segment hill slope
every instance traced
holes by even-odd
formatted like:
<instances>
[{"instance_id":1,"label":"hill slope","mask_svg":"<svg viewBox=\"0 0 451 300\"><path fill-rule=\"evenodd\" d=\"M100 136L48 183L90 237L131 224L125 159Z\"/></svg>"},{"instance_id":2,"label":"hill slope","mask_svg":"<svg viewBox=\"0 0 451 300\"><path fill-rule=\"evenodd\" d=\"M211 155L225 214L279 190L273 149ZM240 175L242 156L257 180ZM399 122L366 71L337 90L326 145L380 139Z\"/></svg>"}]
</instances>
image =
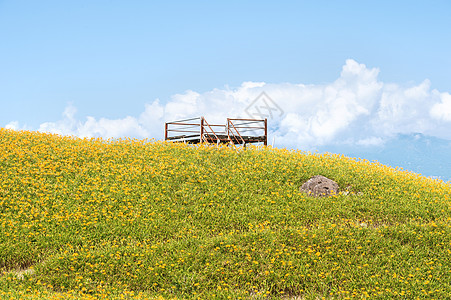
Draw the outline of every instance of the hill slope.
<instances>
[{"instance_id":1,"label":"hill slope","mask_svg":"<svg viewBox=\"0 0 451 300\"><path fill-rule=\"evenodd\" d=\"M0 128L0 298L110 298L114 297L149 298L157 297L170 298L260 299L372 298L447 298L451 293L450 247L451 243L450 185L367 161L356 160L333 154L322 155L267 148L254 148L243 151L225 147L176 145L153 141L81 139L30 132L17 132ZM299 185L317 173L338 181L343 193L330 198L313 198L299 192Z\"/></svg>"}]
</instances>

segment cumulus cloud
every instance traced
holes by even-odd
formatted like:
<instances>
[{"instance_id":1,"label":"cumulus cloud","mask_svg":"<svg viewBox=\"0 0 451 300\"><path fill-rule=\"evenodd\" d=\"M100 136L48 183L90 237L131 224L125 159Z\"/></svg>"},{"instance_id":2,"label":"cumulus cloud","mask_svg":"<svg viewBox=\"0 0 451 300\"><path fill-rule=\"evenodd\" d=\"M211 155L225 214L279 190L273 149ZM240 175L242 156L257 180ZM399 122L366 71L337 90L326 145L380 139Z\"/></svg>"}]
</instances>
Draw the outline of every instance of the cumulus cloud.
<instances>
[{"instance_id":1,"label":"cumulus cloud","mask_svg":"<svg viewBox=\"0 0 451 300\"><path fill-rule=\"evenodd\" d=\"M157 128L155 122L160 118L162 109L156 100L152 105L146 104L145 109L139 118L129 116L119 119L111 119L101 118L97 120L89 115L84 122L76 119L77 108L72 105L68 105L63 113L62 120L55 122L47 122L40 125L39 131L67 135L72 135L82 137L103 137L107 138L134 137L144 138L149 136L153 133L152 129Z\"/></svg>"},{"instance_id":2,"label":"cumulus cloud","mask_svg":"<svg viewBox=\"0 0 451 300\"><path fill-rule=\"evenodd\" d=\"M438 96L440 97L440 102L438 103L433 104L433 105L430 111L431 116L436 119L451 122L451 95L448 93L442 93Z\"/></svg>"},{"instance_id":3,"label":"cumulus cloud","mask_svg":"<svg viewBox=\"0 0 451 300\"><path fill-rule=\"evenodd\" d=\"M143 112L138 116L126 116L120 119L112 119L87 117L83 119L76 118L76 108L70 105L66 108L60 121L43 123L38 130L43 131L85 137L114 137L163 138L164 130L164 122L204 115L210 123L224 124L227 117L268 117L270 136L275 138L277 146L306 149L310 150L328 145L355 145L369 147L381 145L394 136L400 134L419 133L445 139L451 139L451 133L448 129L451 124L451 94L432 89L428 79L418 84L405 85L381 82L378 78L380 70L376 68L370 68L349 58L343 67L339 77L333 82L326 84L319 84L244 82L237 88L224 87L201 93L189 90L183 93L174 95L166 103L158 100L145 104ZM9 123L10 128L19 128L19 123Z\"/></svg>"},{"instance_id":4,"label":"cumulus cloud","mask_svg":"<svg viewBox=\"0 0 451 300\"><path fill-rule=\"evenodd\" d=\"M7 129L19 130L19 122L17 121L13 121L9 123L4 127Z\"/></svg>"}]
</instances>

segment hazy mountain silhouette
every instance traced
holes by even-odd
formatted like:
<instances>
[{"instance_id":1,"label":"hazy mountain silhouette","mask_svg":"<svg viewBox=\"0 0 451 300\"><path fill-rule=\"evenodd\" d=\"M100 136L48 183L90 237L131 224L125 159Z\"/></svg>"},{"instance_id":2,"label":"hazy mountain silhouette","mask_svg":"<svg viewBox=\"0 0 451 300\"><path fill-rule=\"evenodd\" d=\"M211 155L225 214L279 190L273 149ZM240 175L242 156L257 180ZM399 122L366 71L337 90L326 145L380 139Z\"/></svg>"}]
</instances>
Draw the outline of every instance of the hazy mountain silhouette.
<instances>
[{"instance_id":1,"label":"hazy mountain silhouette","mask_svg":"<svg viewBox=\"0 0 451 300\"><path fill-rule=\"evenodd\" d=\"M376 160L380 163L394 167L398 167L430 177L439 178L445 181L451 181L451 141L423 135L424 134L414 133L416 134L400 135L388 141L382 146L346 146L342 145L320 149L321 152L326 151L336 153L340 153L352 157L358 157L370 160Z\"/></svg>"}]
</instances>

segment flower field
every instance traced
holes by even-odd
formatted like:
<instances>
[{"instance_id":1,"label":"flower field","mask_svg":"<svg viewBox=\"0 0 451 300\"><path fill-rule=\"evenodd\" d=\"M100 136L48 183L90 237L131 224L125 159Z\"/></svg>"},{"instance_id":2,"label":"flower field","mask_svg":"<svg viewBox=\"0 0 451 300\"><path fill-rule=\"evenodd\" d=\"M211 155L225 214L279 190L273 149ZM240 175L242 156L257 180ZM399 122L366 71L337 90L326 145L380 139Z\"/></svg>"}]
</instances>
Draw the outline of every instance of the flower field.
<instances>
[{"instance_id":1,"label":"flower field","mask_svg":"<svg viewBox=\"0 0 451 300\"><path fill-rule=\"evenodd\" d=\"M320 154L269 148L238 149L205 145L193 146L149 140L124 139L120 140L82 139L34 132L0 129L0 298L7 299L415 299L450 299L451 292L451 184L372 162L331 154ZM331 197L314 198L299 192L301 184L317 173L328 177L340 184L341 192Z\"/></svg>"}]
</instances>

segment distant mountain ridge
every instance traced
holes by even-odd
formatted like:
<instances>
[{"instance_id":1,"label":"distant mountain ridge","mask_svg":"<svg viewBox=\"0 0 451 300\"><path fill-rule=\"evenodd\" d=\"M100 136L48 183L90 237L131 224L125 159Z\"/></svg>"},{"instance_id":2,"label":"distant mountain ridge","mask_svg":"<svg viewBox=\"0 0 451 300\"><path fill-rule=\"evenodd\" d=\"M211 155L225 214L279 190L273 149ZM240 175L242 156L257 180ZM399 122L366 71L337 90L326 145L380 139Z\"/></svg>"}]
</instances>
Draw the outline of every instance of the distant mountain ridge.
<instances>
[{"instance_id":1,"label":"distant mountain ridge","mask_svg":"<svg viewBox=\"0 0 451 300\"><path fill-rule=\"evenodd\" d=\"M342 145L320 149L321 152L326 151L336 153L340 153L352 157L357 157L370 160L371 161L375 160L383 164L395 167L401 167L406 170L421 174L425 176L440 179L446 182L451 180L451 141L429 136L419 133L405 134L399 135L391 139L381 146L361 146L353 147Z\"/></svg>"}]
</instances>

